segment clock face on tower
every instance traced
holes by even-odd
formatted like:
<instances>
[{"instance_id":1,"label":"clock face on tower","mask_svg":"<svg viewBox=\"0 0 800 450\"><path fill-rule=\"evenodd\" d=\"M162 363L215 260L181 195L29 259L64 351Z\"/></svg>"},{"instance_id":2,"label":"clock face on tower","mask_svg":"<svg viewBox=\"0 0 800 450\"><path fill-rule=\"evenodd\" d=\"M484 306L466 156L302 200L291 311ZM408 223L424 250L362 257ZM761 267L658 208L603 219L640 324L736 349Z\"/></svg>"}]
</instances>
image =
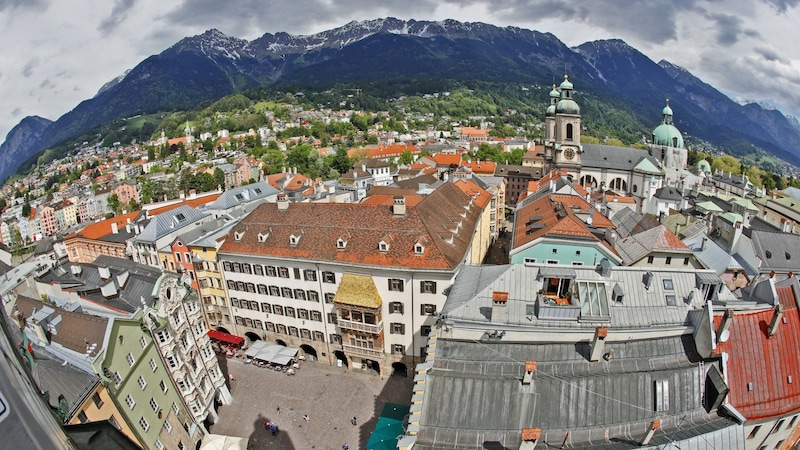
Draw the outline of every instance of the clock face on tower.
<instances>
[{"instance_id":1,"label":"clock face on tower","mask_svg":"<svg viewBox=\"0 0 800 450\"><path fill-rule=\"evenodd\" d=\"M568 148L564 150L563 154L566 159L571 160L575 157L575 152L572 148Z\"/></svg>"}]
</instances>

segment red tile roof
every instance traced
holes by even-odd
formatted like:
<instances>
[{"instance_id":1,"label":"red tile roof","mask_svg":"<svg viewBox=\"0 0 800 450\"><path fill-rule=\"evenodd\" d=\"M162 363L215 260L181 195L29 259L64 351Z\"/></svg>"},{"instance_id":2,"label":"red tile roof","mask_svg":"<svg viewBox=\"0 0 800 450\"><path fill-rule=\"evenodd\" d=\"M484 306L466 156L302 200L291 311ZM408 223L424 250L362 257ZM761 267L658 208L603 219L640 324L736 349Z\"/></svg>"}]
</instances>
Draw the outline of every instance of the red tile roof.
<instances>
[{"instance_id":1,"label":"red tile roof","mask_svg":"<svg viewBox=\"0 0 800 450\"><path fill-rule=\"evenodd\" d=\"M490 161L469 161L461 165L467 167L474 173L477 174L490 175L494 175L497 163Z\"/></svg>"},{"instance_id":2,"label":"red tile roof","mask_svg":"<svg viewBox=\"0 0 800 450\"><path fill-rule=\"evenodd\" d=\"M278 204L263 203L231 230L220 250L221 254L261 255L271 257L293 258L361 265L415 269L453 270L462 262L471 241L475 225L482 211L471 197L465 194L454 183L446 183L414 206L406 205L406 215L394 215L391 207L383 205L312 203L290 203L287 210L278 210ZM420 242L425 243L425 252L420 255L415 254L414 245ZM389 243L388 251L378 251L381 240ZM344 249L337 248L337 241L340 237L347 242ZM301 236L295 245L289 245L291 235ZM259 234L267 237L260 243ZM242 232L239 242L234 237Z\"/></svg>"},{"instance_id":3,"label":"red tile roof","mask_svg":"<svg viewBox=\"0 0 800 450\"><path fill-rule=\"evenodd\" d=\"M132 223L140 213L140 211L135 211L122 215L118 216L99 222L88 225L73 235L67 236L67 239L74 236L92 240L97 240L112 233L112 224L116 223L119 230L124 229L129 219Z\"/></svg>"},{"instance_id":4,"label":"red tile roof","mask_svg":"<svg viewBox=\"0 0 800 450\"><path fill-rule=\"evenodd\" d=\"M592 207L583 198L575 196L556 194L552 194L540 198L526 205L515 213L518 221L515 228L514 247L518 248L543 236L557 236L590 240L603 243L612 252L616 252L592 233L586 223L580 218L576 216L576 211L587 214ZM592 226L600 228L615 228L614 224L599 211L595 210L592 216ZM544 225L528 233L529 228L526 224L530 217L542 217L534 223Z\"/></svg>"},{"instance_id":5,"label":"red tile roof","mask_svg":"<svg viewBox=\"0 0 800 450\"><path fill-rule=\"evenodd\" d=\"M436 162L437 166L449 166L453 165L457 166L460 165L462 160L461 155L457 154L449 154L438 153L429 157Z\"/></svg>"},{"instance_id":6,"label":"red tile roof","mask_svg":"<svg viewBox=\"0 0 800 450\"><path fill-rule=\"evenodd\" d=\"M193 208L196 208L201 205L213 202L219 198L221 194L213 194L210 195L199 197L192 199L184 199L183 201L170 205L151 210L149 212L149 216L154 216L171 210L184 205L187 205Z\"/></svg>"},{"instance_id":7,"label":"red tile roof","mask_svg":"<svg viewBox=\"0 0 800 450\"><path fill-rule=\"evenodd\" d=\"M729 357L726 370L727 383L731 390L727 398L730 403L750 421L777 417L800 410L800 319L797 306L798 285L794 277L791 285L775 286L781 304L784 308L783 319L779 322L776 334L770 339L766 333L775 311L771 310L752 313L736 313L729 328L730 336L728 340L717 344L717 350L728 353ZM723 317L715 315L714 323L717 330ZM753 389L748 391L748 383L752 383ZM790 384L788 376L794 378Z\"/></svg>"}]
</instances>

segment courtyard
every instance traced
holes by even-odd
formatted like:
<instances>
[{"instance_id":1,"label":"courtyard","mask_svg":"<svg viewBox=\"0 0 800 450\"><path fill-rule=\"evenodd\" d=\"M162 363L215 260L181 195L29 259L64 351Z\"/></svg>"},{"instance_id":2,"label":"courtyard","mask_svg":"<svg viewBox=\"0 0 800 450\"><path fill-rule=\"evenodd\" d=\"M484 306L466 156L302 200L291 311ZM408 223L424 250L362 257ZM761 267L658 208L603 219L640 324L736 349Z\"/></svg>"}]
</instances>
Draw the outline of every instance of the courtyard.
<instances>
[{"instance_id":1,"label":"courtyard","mask_svg":"<svg viewBox=\"0 0 800 450\"><path fill-rule=\"evenodd\" d=\"M352 450L364 448L386 402L410 405L413 372L409 371L408 376L378 376L374 371L332 366L325 363L303 361L294 375L289 376L284 373L247 364L240 359L220 358L220 366L229 378L233 400L232 404L219 407L219 421L210 427L210 433L249 438L249 449L326 449L339 450L346 442ZM267 421L276 422L280 429L276 437L262 426ZM352 417L358 418L356 425L351 424Z\"/></svg>"}]
</instances>

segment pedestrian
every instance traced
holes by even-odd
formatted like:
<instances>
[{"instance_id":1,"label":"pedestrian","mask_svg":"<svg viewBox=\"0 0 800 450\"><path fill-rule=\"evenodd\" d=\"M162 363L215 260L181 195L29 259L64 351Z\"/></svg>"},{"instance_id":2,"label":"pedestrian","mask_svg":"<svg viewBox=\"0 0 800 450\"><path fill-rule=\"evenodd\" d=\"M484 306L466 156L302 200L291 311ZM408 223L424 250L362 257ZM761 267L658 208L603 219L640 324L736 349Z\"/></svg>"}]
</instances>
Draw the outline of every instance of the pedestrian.
<instances>
[{"instance_id":1,"label":"pedestrian","mask_svg":"<svg viewBox=\"0 0 800 450\"><path fill-rule=\"evenodd\" d=\"M263 424L265 431L269 429L270 422L268 421L264 421Z\"/></svg>"},{"instance_id":2,"label":"pedestrian","mask_svg":"<svg viewBox=\"0 0 800 450\"><path fill-rule=\"evenodd\" d=\"M278 428L277 424L273 423L270 423L269 427L270 431L273 436L276 436L278 429Z\"/></svg>"},{"instance_id":3,"label":"pedestrian","mask_svg":"<svg viewBox=\"0 0 800 450\"><path fill-rule=\"evenodd\" d=\"M349 450L349 446L346 442L344 445L343 443L342 449L345 450Z\"/></svg>"},{"instance_id":4,"label":"pedestrian","mask_svg":"<svg viewBox=\"0 0 800 450\"><path fill-rule=\"evenodd\" d=\"M354 426L358 425L357 424L357 418L354 416L351 420L351 424Z\"/></svg>"},{"instance_id":5,"label":"pedestrian","mask_svg":"<svg viewBox=\"0 0 800 450\"><path fill-rule=\"evenodd\" d=\"M276 406L276 410L278 414L281 414L281 410L280 406Z\"/></svg>"},{"instance_id":6,"label":"pedestrian","mask_svg":"<svg viewBox=\"0 0 800 450\"><path fill-rule=\"evenodd\" d=\"M304 415L303 418L307 423L308 421L309 423L310 419L308 415Z\"/></svg>"}]
</instances>

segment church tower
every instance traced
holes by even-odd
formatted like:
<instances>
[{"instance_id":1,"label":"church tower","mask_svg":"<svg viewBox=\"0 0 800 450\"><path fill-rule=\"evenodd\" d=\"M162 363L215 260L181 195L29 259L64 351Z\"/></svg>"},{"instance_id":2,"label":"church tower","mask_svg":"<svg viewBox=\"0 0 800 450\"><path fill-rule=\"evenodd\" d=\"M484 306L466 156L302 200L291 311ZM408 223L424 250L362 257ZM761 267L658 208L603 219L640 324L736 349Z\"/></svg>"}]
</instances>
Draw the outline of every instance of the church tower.
<instances>
[{"instance_id":1,"label":"church tower","mask_svg":"<svg viewBox=\"0 0 800 450\"><path fill-rule=\"evenodd\" d=\"M555 117L556 105L560 98L560 93L557 89L555 84L553 84L552 89L549 94L550 100L550 105L546 108L545 123L545 129L544 144L546 147L550 147L554 144L555 132Z\"/></svg>"},{"instance_id":2,"label":"church tower","mask_svg":"<svg viewBox=\"0 0 800 450\"><path fill-rule=\"evenodd\" d=\"M688 151L684 147L683 135L673 123L673 111L669 104L669 100L667 98L667 104L662 111L662 122L652 131L652 138L649 148L650 153L662 166L662 168L675 170L679 171L687 168L688 156Z\"/></svg>"},{"instance_id":3,"label":"church tower","mask_svg":"<svg viewBox=\"0 0 800 450\"><path fill-rule=\"evenodd\" d=\"M581 125L580 108L573 98L573 85L565 74L564 80L559 87L560 93L559 99L555 106L555 113L553 127L552 149L550 153L555 168L566 168L574 175L580 174L582 146L580 141Z\"/></svg>"}]
</instances>

